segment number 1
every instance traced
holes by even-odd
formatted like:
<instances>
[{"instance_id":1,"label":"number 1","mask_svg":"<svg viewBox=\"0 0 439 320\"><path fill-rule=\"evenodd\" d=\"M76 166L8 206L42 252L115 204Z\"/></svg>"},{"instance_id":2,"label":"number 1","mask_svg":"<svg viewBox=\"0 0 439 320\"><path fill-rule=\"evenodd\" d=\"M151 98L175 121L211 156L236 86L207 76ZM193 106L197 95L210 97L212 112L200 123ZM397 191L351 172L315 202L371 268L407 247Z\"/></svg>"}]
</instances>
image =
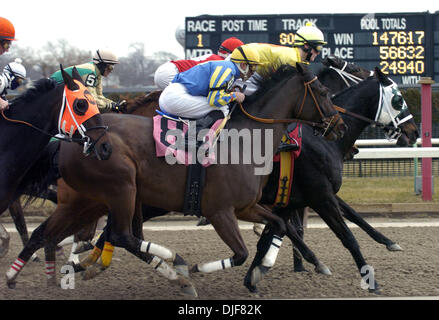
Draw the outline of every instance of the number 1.
<instances>
[{"instance_id":1,"label":"number 1","mask_svg":"<svg viewBox=\"0 0 439 320\"><path fill-rule=\"evenodd\" d=\"M197 47L203 47L202 38L202 34L199 34L197 35L198 41Z\"/></svg>"}]
</instances>

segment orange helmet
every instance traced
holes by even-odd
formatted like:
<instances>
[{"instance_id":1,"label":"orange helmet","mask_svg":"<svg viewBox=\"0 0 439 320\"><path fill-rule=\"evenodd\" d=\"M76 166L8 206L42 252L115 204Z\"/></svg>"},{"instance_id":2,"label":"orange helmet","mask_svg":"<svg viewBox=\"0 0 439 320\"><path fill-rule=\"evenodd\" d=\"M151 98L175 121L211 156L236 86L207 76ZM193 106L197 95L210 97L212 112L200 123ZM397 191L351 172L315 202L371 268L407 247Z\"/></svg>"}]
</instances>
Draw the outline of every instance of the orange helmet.
<instances>
[{"instance_id":1,"label":"orange helmet","mask_svg":"<svg viewBox=\"0 0 439 320\"><path fill-rule=\"evenodd\" d=\"M6 18L0 17L0 40L18 40L16 39L15 38L15 29L12 23L8 20Z\"/></svg>"},{"instance_id":2,"label":"orange helmet","mask_svg":"<svg viewBox=\"0 0 439 320\"><path fill-rule=\"evenodd\" d=\"M222 43L219 48L218 53L223 56L223 55L227 55L226 56L230 54L238 47L242 46L244 43L240 40L234 37L231 37L222 42Z\"/></svg>"}]
</instances>

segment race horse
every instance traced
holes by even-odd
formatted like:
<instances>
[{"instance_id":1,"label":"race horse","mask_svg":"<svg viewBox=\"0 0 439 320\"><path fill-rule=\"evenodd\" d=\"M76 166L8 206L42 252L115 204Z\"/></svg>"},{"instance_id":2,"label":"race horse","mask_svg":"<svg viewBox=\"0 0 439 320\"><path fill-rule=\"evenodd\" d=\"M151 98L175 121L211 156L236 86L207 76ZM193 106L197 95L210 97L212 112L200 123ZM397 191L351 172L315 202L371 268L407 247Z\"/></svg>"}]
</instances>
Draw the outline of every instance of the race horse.
<instances>
[{"instance_id":1,"label":"race horse","mask_svg":"<svg viewBox=\"0 0 439 320\"><path fill-rule=\"evenodd\" d=\"M292 191L287 206L274 208L274 212L285 221L287 228L287 237L297 237L296 226L293 222L298 220L294 218L295 210L310 207L321 217L352 255L360 273L366 280L369 291L379 293L379 287L373 273L373 267L368 265L362 255L358 244L354 236L342 218L342 211L364 228L372 228L351 208L340 198L336 194L342 185L342 173L344 156L349 152L363 130L371 124L382 128L388 137L397 138L397 144L401 146L413 145L419 136L419 132L411 114L396 84L377 68L372 76L347 89L335 95L332 100L335 105L342 105L345 109L340 111L349 130L342 139L332 142L323 140L313 135L312 130L307 125L303 126L302 139L302 149L299 157L295 160L293 178ZM256 291L256 285L274 264L284 234L278 232L270 225L266 225L257 246L258 251L245 277L244 284L251 291ZM275 163L273 172L264 189L261 204L272 205L275 201L279 175L279 166Z\"/></svg>"},{"instance_id":2,"label":"race horse","mask_svg":"<svg viewBox=\"0 0 439 320\"><path fill-rule=\"evenodd\" d=\"M169 211L182 211L187 172L184 165L170 165L155 155L155 144L152 136L153 124L152 119L138 116L104 114L103 119L110 129L107 134L112 144L112 156L94 167L87 158L78 156L79 149L70 144L62 143L59 158L61 175L67 184L83 196L104 204L110 210L111 222L110 242L116 246L122 247L148 263L156 256L178 265L176 259L183 260L176 253L162 246L140 239L142 220L141 205L145 204ZM286 66L281 68L266 81L256 95L233 113L233 117L227 123L227 128L238 131L244 129L268 131L273 139L262 136L263 154L275 152L288 122L298 121L293 117L315 122L318 129L326 133L326 139L336 139L343 135L346 127L334 109L327 90L309 70L299 65L296 69ZM284 226L283 220L261 207L258 203L266 179L266 175L254 175L257 166L254 162L250 164L215 164L206 169L201 207L204 215L208 217L221 239L230 247L234 254L231 258L195 265L191 272L209 272L242 265L249 254L238 228L237 219L255 222L272 222L282 230ZM100 215L86 216L77 215L77 208L70 209L58 205L54 213L32 233L30 240L19 255L20 261L27 262L34 251L44 246L49 249L68 236L78 231L84 226L97 219ZM9 269L6 276L8 287L14 287L18 273ZM171 268L166 270L166 278L176 280L176 272ZM230 157L229 149L218 151L218 159L223 151ZM268 123L254 121L268 118ZM153 262L158 267L164 260ZM251 110L252 116L244 110Z\"/></svg>"},{"instance_id":3,"label":"race horse","mask_svg":"<svg viewBox=\"0 0 439 320\"><path fill-rule=\"evenodd\" d=\"M28 184L27 179L35 179L27 173L34 163L41 155L50 138L57 134L65 140L73 141L84 147L84 153L91 154L90 158L99 157L106 160L111 154L111 145L103 137L106 131L106 127L102 125L102 120L98 111L95 100L85 88L76 68L71 76L62 70L64 84L59 84L52 80L43 78L35 82L21 95L11 101L9 109L0 114L0 129L2 133L0 140L0 213L4 212L8 207L17 205L16 201L20 195L26 193L25 189ZM71 123L71 127L65 126Z\"/></svg>"}]
</instances>

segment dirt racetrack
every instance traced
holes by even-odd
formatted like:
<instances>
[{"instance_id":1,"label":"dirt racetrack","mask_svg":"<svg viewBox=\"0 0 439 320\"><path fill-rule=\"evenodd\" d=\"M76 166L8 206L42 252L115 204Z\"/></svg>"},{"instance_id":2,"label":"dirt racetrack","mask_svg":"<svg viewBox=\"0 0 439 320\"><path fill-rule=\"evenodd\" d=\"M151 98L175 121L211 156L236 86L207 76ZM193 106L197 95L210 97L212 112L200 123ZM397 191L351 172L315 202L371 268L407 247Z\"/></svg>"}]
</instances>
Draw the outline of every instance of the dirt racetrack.
<instances>
[{"instance_id":1,"label":"dirt racetrack","mask_svg":"<svg viewBox=\"0 0 439 320\"><path fill-rule=\"evenodd\" d=\"M294 273L292 265L292 248L289 239L283 242L276 264L259 285L259 294L251 294L242 284L246 272L254 255L257 237L251 230L243 230L242 233L250 253L249 258L244 266L208 274L194 274L192 280L198 291L199 299L251 300L264 299L289 299L377 297L360 287L360 277L351 255L328 228L307 228L305 240L321 261L331 269L332 276L316 274L311 264L305 264L309 272L303 273ZM191 299L157 273L148 265L120 248L116 248L113 262L110 268L96 278L85 282L78 274L75 278L75 289L47 288L44 271L44 262L29 262L18 277L16 289L8 289L2 275L0 287L0 300L11 300L57 299L66 300L110 300ZM375 242L358 228L351 229L359 242L363 255L368 263L374 267L377 281L381 287L381 297L394 297L439 296L439 227L389 227L377 229L403 247L403 252L390 252L383 246ZM231 257L231 252L219 238L214 231L198 229L185 231L144 231L145 239L174 249L190 263L206 262ZM5 273L9 266L15 259L22 247L17 233L11 233L10 248L8 254L0 260L1 272ZM59 270L65 264L66 258L61 258L57 264L57 276L59 284L61 276ZM44 250L38 250L38 255L44 261ZM71 246L67 246L65 251L66 257Z\"/></svg>"}]
</instances>

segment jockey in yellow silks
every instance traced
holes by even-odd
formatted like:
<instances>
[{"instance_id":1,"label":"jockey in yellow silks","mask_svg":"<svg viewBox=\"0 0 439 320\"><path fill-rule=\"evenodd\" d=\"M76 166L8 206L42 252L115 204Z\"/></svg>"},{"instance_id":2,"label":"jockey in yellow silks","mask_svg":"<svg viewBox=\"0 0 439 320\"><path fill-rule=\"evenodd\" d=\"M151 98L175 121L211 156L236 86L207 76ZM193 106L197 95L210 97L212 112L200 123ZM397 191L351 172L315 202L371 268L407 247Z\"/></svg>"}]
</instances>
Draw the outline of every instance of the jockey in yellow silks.
<instances>
[{"instance_id":1,"label":"jockey in yellow silks","mask_svg":"<svg viewBox=\"0 0 439 320\"><path fill-rule=\"evenodd\" d=\"M322 46L326 44L323 33L316 27L308 23L307 25L300 28L296 33L293 47L289 47L263 43L252 43L244 45L257 52L260 58L260 64L251 78L244 82L241 80L237 80L234 85L243 88L244 84L246 87L245 94L249 95L253 93L258 89L260 81L265 78L282 65L287 64L295 67L297 63L303 63L307 64L315 59L322 49Z\"/></svg>"}]
</instances>

